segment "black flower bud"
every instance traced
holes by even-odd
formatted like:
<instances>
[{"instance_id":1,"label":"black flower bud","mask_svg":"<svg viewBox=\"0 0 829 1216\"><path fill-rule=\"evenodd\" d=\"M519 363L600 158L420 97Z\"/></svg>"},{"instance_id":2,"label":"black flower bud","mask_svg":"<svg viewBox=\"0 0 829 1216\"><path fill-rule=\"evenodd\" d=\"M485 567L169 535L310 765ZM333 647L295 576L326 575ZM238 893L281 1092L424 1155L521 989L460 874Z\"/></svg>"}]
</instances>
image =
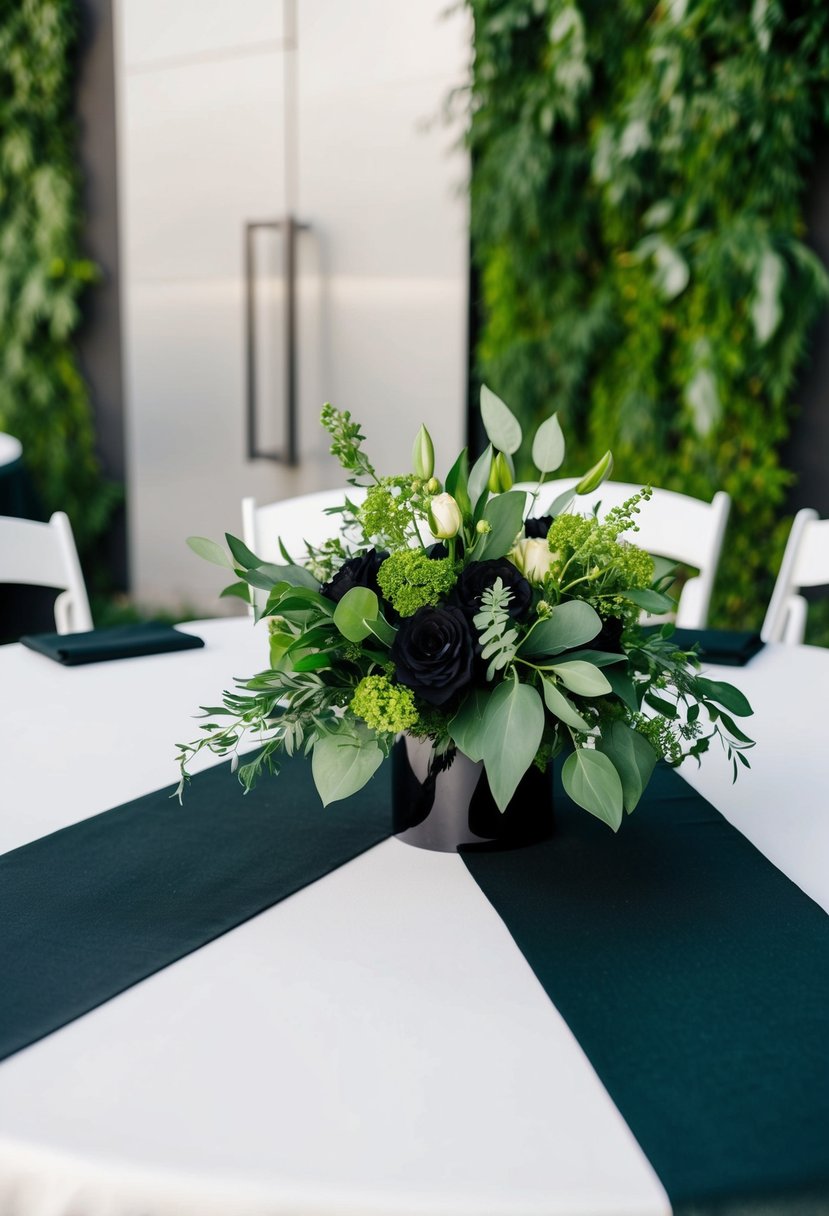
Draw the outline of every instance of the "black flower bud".
<instances>
[{"instance_id":1,"label":"black flower bud","mask_svg":"<svg viewBox=\"0 0 829 1216\"><path fill-rule=\"evenodd\" d=\"M532 588L513 563L505 558L499 558L470 563L460 574L451 596L451 603L459 607L470 622L481 609L481 598L484 591L492 587L499 577L505 587L513 593L507 609L511 619L522 619L528 611L532 600Z\"/></svg>"},{"instance_id":2,"label":"black flower bud","mask_svg":"<svg viewBox=\"0 0 829 1216\"><path fill-rule=\"evenodd\" d=\"M525 521L524 528L524 533L527 539L546 539L550 528L553 522L553 516L540 516L542 517L529 518Z\"/></svg>"},{"instance_id":3,"label":"black flower bud","mask_svg":"<svg viewBox=\"0 0 829 1216\"><path fill-rule=\"evenodd\" d=\"M320 594L337 604L348 591L355 587L362 587L370 589L382 600L382 596L377 579L379 568L388 556L386 551L378 551L373 548L345 561L329 582L321 586Z\"/></svg>"}]
</instances>

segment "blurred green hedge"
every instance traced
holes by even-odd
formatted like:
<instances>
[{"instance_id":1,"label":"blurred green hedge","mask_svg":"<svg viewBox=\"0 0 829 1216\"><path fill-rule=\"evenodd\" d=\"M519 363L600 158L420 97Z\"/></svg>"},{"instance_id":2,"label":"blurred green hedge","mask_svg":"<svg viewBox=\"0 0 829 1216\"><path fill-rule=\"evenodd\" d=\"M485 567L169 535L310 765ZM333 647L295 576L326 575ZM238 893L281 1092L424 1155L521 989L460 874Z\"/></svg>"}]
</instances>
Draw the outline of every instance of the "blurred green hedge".
<instances>
[{"instance_id":1,"label":"blurred green hedge","mask_svg":"<svg viewBox=\"0 0 829 1216\"><path fill-rule=\"evenodd\" d=\"M0 0L0 428L17 436L23 442L24 458L45 514L59 508L69 513L79 547L84 551L101 534L121 491L103 480L96 453L94 428L88 393L71 342L80 322L80 296L97 275L95 266L83 256L80 246L81 213L73 97L77 19L75 0Z\"/></svg>"},{"instance_id":2,"label":"blurred green hedge","mask_svg":"<svg viewBox=\"0 0 829 1216\"><path fill-rule=\"evenodd\" d=\"M760 620L788 525L778 517L791 476L778 457L793 415L792 389L807 352L809 331L827 296L827 273L804 241L803 203L817 134L829 121L829 5L824 1L667 0L659 4L623 0L466 0L474 19L474 58L470 103L473 247L482 292L476 371L528 424L558 408L571 444L567 469L578 470L611 446L619 480L646 481L708 499L716 488L726 488L735 500L713 615L720 623L753 624Z\"/></svg>"}]
</instances>

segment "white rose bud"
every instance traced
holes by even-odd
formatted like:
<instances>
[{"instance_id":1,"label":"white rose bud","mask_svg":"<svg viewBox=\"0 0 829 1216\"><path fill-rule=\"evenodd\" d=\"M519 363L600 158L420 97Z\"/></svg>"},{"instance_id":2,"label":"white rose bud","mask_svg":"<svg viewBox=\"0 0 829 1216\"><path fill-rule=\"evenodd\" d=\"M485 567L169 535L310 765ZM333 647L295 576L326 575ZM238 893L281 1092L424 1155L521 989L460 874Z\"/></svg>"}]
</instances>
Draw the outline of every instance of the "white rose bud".
<instances>
[{"instance_id":1,"label":"white rose bud","mask_svg":"<svg viewBox=\"0 0 829 1216\"><path fill-rule=\"evenodd\" d=\"M555 557L549 550L546 540L531 538L518 541L508 556L513 563L529 582L539 584L543 582L544 578L553 564Z\"/></svg>"},{"instance_id":2,"label":"white rose bud","mask_svg":"<svg viewBox=\"0 0 829 1216\"><path fill-rule=\"evenodd\" d=\"M441 493L431 499L428 519L430 530L435 538L439 540L451 539L457 535L462 525L462 518L460 509L454 498L449 493Z\"/></svg>"}]
</instances>

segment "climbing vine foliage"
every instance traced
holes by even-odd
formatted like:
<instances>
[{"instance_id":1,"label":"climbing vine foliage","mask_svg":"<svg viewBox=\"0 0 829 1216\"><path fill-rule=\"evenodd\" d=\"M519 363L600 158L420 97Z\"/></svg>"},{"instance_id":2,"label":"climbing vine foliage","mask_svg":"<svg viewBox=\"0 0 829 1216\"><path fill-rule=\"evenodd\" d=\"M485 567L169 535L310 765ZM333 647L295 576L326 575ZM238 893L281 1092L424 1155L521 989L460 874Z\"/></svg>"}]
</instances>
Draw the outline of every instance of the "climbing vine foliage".
<instances>
[{"instance_id":1,"label":"climbing vine foliage","mask_svg":"<svg viewBox=\"0 0 829 1216\"><path fill-rule=\"evenodd\" d=\"M805 242L803 206L817 140L829 120L829 7L824 0L661 0L467 0L475 27L469 134L473 160L472 203L474 249L480 275L482 322L476 354L479 374L532 423L558 408L577 444L576 465L588 451L612 447L620 480L646 480L708 499L717 487L730 491L734 505L716 614L724 621L755 619L779 552L779 513L790 478L779 457L794 410L792 395L813 323L827 295L827 273Z\"/></svg>"},{"instance_id":2,"label":"climbing vine foliage","mask_svg":"<svg viewBox=\"0 0 829 1216\"><path fill-rule=\"evenodd\" d=\"M72 95L76 30L76 0L0 0L0 428L21 438L27 465L45 511L61 508L69 513L79 545L84 548L100 533L113 506L116 492L101 479L88 393L73 352L72 339L80 321L79 300L85 287L97 277L94 265L79 252L80 202Z\"/></svg>"}]
</instances>

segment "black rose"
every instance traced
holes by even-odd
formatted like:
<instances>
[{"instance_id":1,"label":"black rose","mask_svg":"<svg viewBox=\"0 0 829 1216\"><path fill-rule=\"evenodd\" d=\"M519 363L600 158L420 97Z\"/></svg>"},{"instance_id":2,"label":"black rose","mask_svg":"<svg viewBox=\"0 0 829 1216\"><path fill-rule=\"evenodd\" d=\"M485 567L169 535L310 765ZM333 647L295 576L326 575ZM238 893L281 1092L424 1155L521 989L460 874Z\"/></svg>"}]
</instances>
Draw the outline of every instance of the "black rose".
<instances>
[{"instance_id":1,"label":"black rose","mask_svg":"<svg viewBox=\"0 0 829 1216\"><path fill-rule=\"evenodd\" d=\"M391 648L391 657L395 665L395 676L398 682L408 687L421 699L435 706L442 706L470 682L474 655L473 640L464 614L455 607L422 607L412 616L403 620Z\"/></svg>"},{"instance_id":2,"label":"black rose","mask_svg":"<svg viewBox=\"0 0 829 1216\"><path fill-rule=\"evenodd\" d=\"M337 604L352 587L366 587L382 598L377 579L379 568L388 556L386 551L378 551L373 548L353 558L346 560L330 581L320 587L320 594Z\"/></svg>"},{"instance_id":3,"label":"black rose","mask_svg":"<svg viewBox=\"0 0 829 1216\"><path fill-rule=\"evenodd\" d=\"M470 563L461 573L452 592L451 603L459 607L470 622L481 609L481 598L484 591L493 586L498 577L513 594L508 606L509 616L516 620L525 616L531 604L532 590L529 583L512 563L505 558L499 558Z\"/></svg>"},{"instance_id":4,"label":"black rose","mask_svg":"<svg viewBox=\"0 0 829 1216\"><path fill-rule=\"evenodd\" d=\"M599 633L587 644L587 648L610 653L623 653L621 641L624 623L621 618L611 616L602 620L602 627Z\"/></svg>"},{"instance_id":5,"label":"black rose","mask_svg":"<svg viewBox=\"0 0 829 1216\"><path fill-rule=\"evenodd\" d=\"M546 539L550 528L553 522L553 516L540 516L542 517L528 518L525 522L524 528L525 536L529 539Z\"/></svg>"}]
</instances>

